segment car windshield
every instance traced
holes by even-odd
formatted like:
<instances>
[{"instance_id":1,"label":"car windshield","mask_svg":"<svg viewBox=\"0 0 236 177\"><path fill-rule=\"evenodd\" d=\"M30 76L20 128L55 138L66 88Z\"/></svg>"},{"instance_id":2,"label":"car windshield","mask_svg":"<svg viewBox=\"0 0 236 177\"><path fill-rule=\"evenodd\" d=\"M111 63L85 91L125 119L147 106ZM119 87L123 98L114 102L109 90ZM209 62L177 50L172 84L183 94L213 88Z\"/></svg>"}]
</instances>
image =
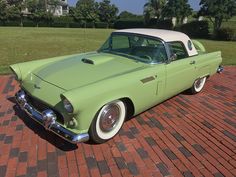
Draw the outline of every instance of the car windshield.
<instances>
[{"instance_id":1,"label":"car windshield","mask_svg":"<svg viewBox=\"0 0 236 177\"><path fill-rule=\"evenodd\" d=\"M158 39L140 35L123 33L113 33L109 38L98 51L99 52L111 53L114 54L119 55L138 61L146 63L162 63L166 61L167 57L165 47L163 43Z\"/></svg>"}]
</instances>

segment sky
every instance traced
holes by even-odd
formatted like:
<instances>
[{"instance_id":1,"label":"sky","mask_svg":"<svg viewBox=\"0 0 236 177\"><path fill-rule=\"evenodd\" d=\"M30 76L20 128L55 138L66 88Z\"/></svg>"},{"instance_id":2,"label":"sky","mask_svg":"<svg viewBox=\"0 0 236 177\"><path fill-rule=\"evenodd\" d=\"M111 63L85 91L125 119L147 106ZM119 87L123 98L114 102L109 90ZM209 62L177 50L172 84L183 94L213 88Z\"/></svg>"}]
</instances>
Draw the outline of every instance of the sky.
<instances>
[{"instance_id":1,"label":"sky","mask_svg":"<svg viewBox=\"0 0 236 177\"><path fill-rule=\"evenodd\" d=\"M143 7L147 0L111 0L111 3L116 5L119 9L120 12L125 11L125 10L131 12L135 14L143 14ZM191 6L194 10L199 10L199 4L200 0L189 0L189 2ZM74 6L76 4L77 0L68 0L69 5ZM100 0L96 0L97 2L102 1Z\"/></svg>"}]
</instances>

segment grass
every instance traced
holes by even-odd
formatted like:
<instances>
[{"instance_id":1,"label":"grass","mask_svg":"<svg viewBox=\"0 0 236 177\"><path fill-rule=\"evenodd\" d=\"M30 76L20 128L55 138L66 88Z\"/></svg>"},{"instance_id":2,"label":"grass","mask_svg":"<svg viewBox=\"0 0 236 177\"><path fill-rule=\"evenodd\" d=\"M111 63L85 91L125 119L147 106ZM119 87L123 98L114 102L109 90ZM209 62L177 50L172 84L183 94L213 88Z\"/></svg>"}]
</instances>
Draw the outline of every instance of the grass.
<instances>
[{"instance_id":1,"label":"grass","mask_svg":"<svg viewBox=\"0 0 236 177\"><path fill-rule=\"evenodd\" d=\"M236 42L221 41L207 40L200 40L198 41L202 42L205 47L207 51L208 52L221 51L222 53L223 61L223 65L236 65L236 53L235 55L236 47Z\"/></svg>"},{"instance_id":2,"label":"grass","mask_svg":"<svg viewBox=\"0 0 236 177\"><path fill-rule=\"evenodd\" d=\"M11 64L26 61L65 55L97 50L108 36L112 30L106 29L86 29L86 31L83 29L70 29L48 28L31 28L9 27L0 28L0 74L9 73L8 66Z\"/></svg>"},{"instance_id":3,"label":"grass","mask_svg":"<svg viewBox=\"0 0 236 177\"><path fill-rule=\"evenodd\" d=\"M31 28L9 27L2 27L0 30L0 74L6 74L11 71L7 68L11 64L26 61L65 55L84 52L89 51L93 51L99 48L112 31L113 30L107 29L71 29L49 28ZM206 40L200 40L206 47L209 52L219 50L221 50L223 55L224 60L223 65L236 65L236 54L235 56L236 47L235 42L226 42Z\"/></svg>"}]
</instances>

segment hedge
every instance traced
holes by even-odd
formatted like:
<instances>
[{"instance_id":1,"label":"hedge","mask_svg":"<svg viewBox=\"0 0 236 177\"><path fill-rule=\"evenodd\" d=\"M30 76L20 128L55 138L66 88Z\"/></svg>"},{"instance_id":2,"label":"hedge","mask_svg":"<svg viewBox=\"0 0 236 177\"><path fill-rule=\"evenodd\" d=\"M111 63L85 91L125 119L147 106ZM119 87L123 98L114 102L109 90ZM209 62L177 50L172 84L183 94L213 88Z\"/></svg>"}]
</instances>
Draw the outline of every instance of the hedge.
<instances>
[{"instance_id":1,"label":"hedge","mask_svg":"<svg viewBox=\"0 0 236 177\"><path fill-rule=\"evenodd\" d=\"M190 37L199 38L209 38L209 26L208 21L194 21L190 22L186 24L184 24L178 28L176 29L179 30L184 33L190 36Z\"/></svg>"},{"instance_id":2,"label":"hedge","mask_svg":"<svg viewBox=\"0 0 236 177\"><path fill-rule=\"evenodd\" d=\"M216 31L215 37L217 40L232 41L236 40L236 31L234 29L227 27L229 28L222 28Z\"/></svg>"},{"instance_id":3,"label":"hedge","mask_svg":"<svg viewBox=\"0 0 236 177\"><path fill-rule=\"evenodd\" d=\"M96 28L108 28L109 27L108 23L104 22L96 22L95 25Z\"/></svg>"},{"instance_id":4,"label":"hedge","mask_svg":"<svg viewBox=\"0 0 236 177\"><path fill-rule=\"evenodd\" d=\"M114 28L117 29L133 28L141 28L145 27L145 25L143 21L144 20L130 20L126 19L128 20L119 20L114 23Z\"/></svg>"},{"instance_id":5,"label":"hedge","mask_svg":"<svg viewBox=\"0 0 236 177\"><path fill-rule=\"evenodd\" d=\"M171 30L173 29L173 25L172 20L166 19L168 20L158 20L158 21L155 19L151 19L147 25L147 27L152 28L164 29Z\"/></svg>"}]
</instances>

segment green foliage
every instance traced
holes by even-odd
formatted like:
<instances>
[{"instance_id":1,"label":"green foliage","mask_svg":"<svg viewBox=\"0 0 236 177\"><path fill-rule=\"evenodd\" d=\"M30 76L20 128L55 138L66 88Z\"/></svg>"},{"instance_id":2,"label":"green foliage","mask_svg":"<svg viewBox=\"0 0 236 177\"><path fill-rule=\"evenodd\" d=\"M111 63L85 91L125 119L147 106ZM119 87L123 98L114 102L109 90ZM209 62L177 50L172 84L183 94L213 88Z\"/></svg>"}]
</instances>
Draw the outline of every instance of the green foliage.
<instances>
[{"instance_id":1,"label":"green foliage","mask_svg":"<svg viewBox=\"0 0 236 177\"><path fill-rule=\"evenodd\" d=\"M177 24L182 24L184 18L190 16L192 13L192 9L188 3L188 0L169 0L164 7L162 11L162 16L165 17L171 18L176 17L177 21Z\"/></svg>"},{"instance_id":2,"label":"green foliage","mask_svg":"<svg viewBox=\"0 0 236 177\"><path fill-rule=\"evenodd\" d=\"M96 22L95 25L96 28L108 28L109 26L109 24L105 22Z\"/></svg>"},{"instance_id":3,"label":"green foliage","mask_svg":"<svg viewBox=\"0 0 236 177\"><path fill-rule=\"evenodd\" d=\"M172 20L166 19L168 20L158 20L158 21L155 19L151 19L148 24L145 25L150 28L164 29L171 30L173 29L173 25Z\"/></svg>"},{"instance_id":4,"label":"green foliage","mask_svg":"<svg viewBox=\"0 0 236 177\"><path fill-rule=\"evenodd\" d=\"M114 24L114 28L117 29L133 28L141 28L145 27L144 21L142 20L135 20L131 19L128 19L124 20L117 20Z\"/></svg>"},{"instance_id":5,"label":"green foliage","mask_svg":"<svg viewBox=\"0 0 236 177\"><path fill-rule=\"evenodd\" d=\"M71 22L73 23L69 23L69 27L72 28L81 28L82 26L82 24L77 22Z\"/></svg>"},{"instance_id":6,"label":"green foliage","mask_svg":"<svg viewBox=\"0 0 236 177\"><path fill-rule=\"evenodd\" d=\"M14 5L15 6L20 6L22 4L23 0L6 0L6 1L10 6Z\"/></svg>"},{"instance_id":7,"label":"green foliage","mask_svg":"<svg viewBox=\"0 0 236 177\"><path fill-rule=\"evenodd\" d=\"M209 36L209 26L208 21L194 21L190 22L186 24L181 25L179 28L180 31L183 32L193 38L208 38Z\"/></svg>"},{"instance_id":8,"label":"green foliage","mask_svg":"<svg viewBox=\"0 0 236 177\"><path fill-rule=\"evenodd\" d=\"M20 22L18 21L8 21L4 23L4 26L15 27L20 26Z\"/></svg>"},{"instance_id":9,"label":"green foliage","mask_svg":"<svg viewBox=\"0 0 236 177\"><path fill-rule=\"evenodd\" d=\"M98 12L99 18L101 22L107 22L109 24L115 21L117 17L118 11L119 11L117 7L113 4L111 4L110 0L103 0L103 1L99 3Z\"/></svg>"},{"instance_id":10,"label":"green foliage","mask_svg":"<svg viewBox=\"0 0 236 177\"><path fill-rule=\"evenodd\" d=\"M76 21L83 21L90 22L94 22L98 20L98 3L97 3L93 0L78 0L78 2L76 4L76 8L74 10L73 14Z\"/></svg>"},{"instance_id":11,"label":"green foliage","mask_svg":"<svg viewBox=\"0 0 236 177\"><path fill-rule=\"evenodd\" d=\"M227 20L234 16L236 13L236 1L234 0L201 0L201 3L200 1L201 8L199 12L199 15L208 17L212 23L213 24L214 32L215 33L221 27L223 20Z\"/></svg>"},{"instance_id":12,"label":"green foliage","mask_svg":"<svg viewBox=\"0 0 236 177\"><path fill-rule=\"evenodd\" d=\"M21 15L21 12L19 8L15 6L9 6L8 8L8 12L7 19L10 20L15 20L20 19Z\"/></svg>"},{"instance_id":13,"label":"green foliage","mask_svg":"<svg viewBox=\"0 0 236 177\"><path fill-rule=\"evenodd\" d=\"M217 40L230 41L236 40L236 30L228 27L229 28L221 28L216 31L215 37Z\"/></svg>"},{"instance_id":14,"label":"green foliage","mask_svg":"<svg viewBox=\"0 0 236 177\"><path fill-rule=\"evenodd\" d=\"M36 27L36 25L34 21L30 20L23 20L22 23L23 23L23 27Z\"/></svg>"},{"instance_id":15,"label":"green foliage","mask_svg":"<svg viewBox=\"0 0 236 177\"><path fill-rule=\"evenodd\" d=\"M143 15L136 15L127 11L123 11L123 13L122 11L118 17L118 19L123 19L121 20L126 19L134 19L139 20L137 19L142 20L143 20Z\"/></svg>"},{"instance_id":16,"label":"green foliage","mask_svg":"<svg viewBox=\"0 0 236 177\"><path fill-rule=\"evenodd\" d=\"M1 22L5 22L7 19L7 12L8 14L7 9L8 5L5 0L0 0L0 20Z\"/></svg>"},{"instance_id":17,"label":"green foliage","mask_svg":"<svg viewBox=\"0 0 236 177\"><path fill-rule=\"evenodd\" d=\"M148 0L148 1L144 6L144 11L145 21L148 23L150 19L155 18L158 20L159 19L160 19L162 12L162 10L165 4L166 4L166 0Z\"/></svg>"}]
</instances>

